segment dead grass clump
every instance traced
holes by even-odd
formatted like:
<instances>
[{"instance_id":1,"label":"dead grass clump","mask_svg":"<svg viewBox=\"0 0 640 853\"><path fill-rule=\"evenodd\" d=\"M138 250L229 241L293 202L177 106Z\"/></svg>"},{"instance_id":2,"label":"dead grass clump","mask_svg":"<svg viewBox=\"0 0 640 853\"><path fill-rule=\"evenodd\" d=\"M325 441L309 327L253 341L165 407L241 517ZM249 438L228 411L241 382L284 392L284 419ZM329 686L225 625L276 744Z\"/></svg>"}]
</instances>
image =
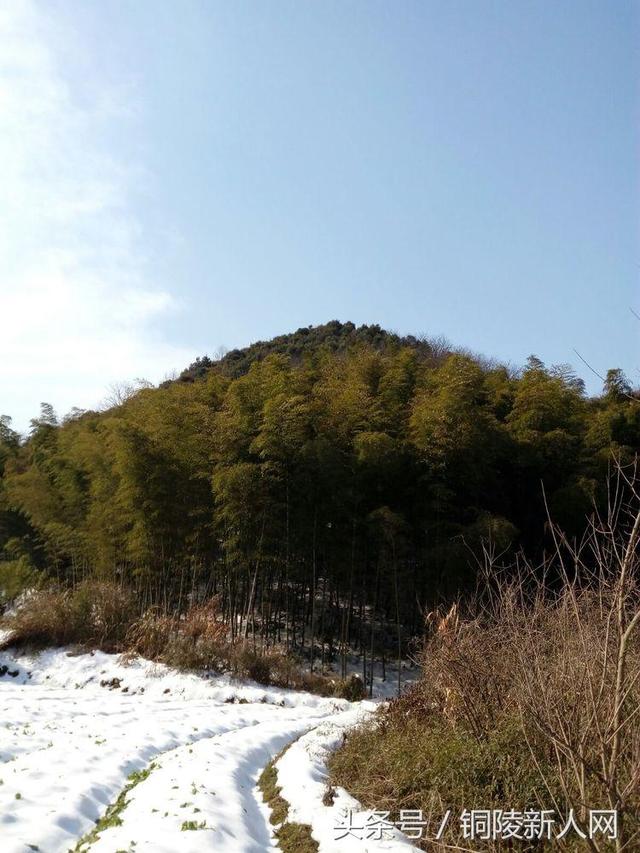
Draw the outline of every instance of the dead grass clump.
<instances>
[{"instance_id":1,"label":"dead grass clump","mask_svg":"<svg viewBox=\"0 0 640 853\"><path fill-rule=\"evenodd\" d=\"M73 591L52 587L35 591L27 597L10 617L6 618L4 624L11 633L11 645L39 648L75 644L85 645L109 651L117 651L122 648L134 611L135 601L130 592L111 583L92 581L80 583Z\"/></svg>"},{"instance_id":2,"label":"dead grass clump","mask_svg":"<svg viewBox=\"0 0 640 853\"><path fill-rule=\"evenodd\" d=\"M214 598L202 604L193 606L182 615L166 615L155 609L149 610L129 626L126 638L127 649L150 659L158 660L181 669L194 670L199 669L220 670L226 668L228 661L227 627L219 617L218 601Z\"/></svg>"},{"instance_id":3,"label":"dead grass clump","mask_svg":"<svg viewBox=\"0 0 640 853\"><path fill-rule=\"evenodd\" d=\"M249 640L235 644L229 650L229 669L238 677L246 677L263 684L292 689L303 690L327 697L341 695L343 683L328 676L303 670L299 661L293 654L282 647L273 646L263 650L254 649ZM363 698L359 695L353 699Z\"/></svg>"},{"instance_id":4,"label":"dead grass clump","mask_svg":"<svg viewBox=\"0 0 640 853\"><path fill-rule=\"evenodd\" d=\"M232 673L237 677L249 678L263 684L271 684L271 664L266 654L261 654L254 650L249 641L242 641L233 645L229 651L229 662Z\"/></svg>"},{"instance_id":5,"label":"dead grass clump","mask_svg":"<svg viewBox=\"0 0 640 853\"><path fill-rule=\"evenodd\" d=\"M75 631L70 619L70 592L52 588L33 592L12 615L4 620L4 624L11 633L12 645L39 647L66 645Z\"/></svg>"},{"instance_id":6,"label":"dead grass clump","mask_svg":"<svg viewBox=\"0 0 640 853\"><path fill-rule=\"evenodd\" d=\"M152 660L158 660L162 658L174 628L175 618L162 613L156 608L150 608L129 626L126 639L126 645L127 651Z\"/></svg>"},{"instance_id":7,"label":"dead grass clump","mask_svg":"<svg viewBox=\"0 0 640 853\"><path fill-rule=\"evenodd\" d=\"M301 689L327 697L337 695L336 691L339 684L334 679L319 673L313 673L304 671L300 675L299 681L295 683L296 688Z\"/></svg>"},{"instance_id":8,"label":"dead grass clump","mask_svg":"<svg viewBox=\"0 0 640 853\"><path fill-rule=\"evenodd\" d=\"M367 691L363 681L358 675L353 674L342 681L339 681L335 686L334 693L337 697L353 701L360 701L367 697Z\"/></svg>"},{"instance_id":9,"label":"dead grass clump","mask_svg":"<svg viewBox=\"0 0 640 853\"><path fill-rule=\"evenodd\" d=\"M87 625L89 635L87 641L106 651L118 651L123 647L128 629L137 612L137 604L134 594L129 590L109 582L87 581L78 585L71 596L72 620L76 626Z\"/></svg>"}]
</instances>

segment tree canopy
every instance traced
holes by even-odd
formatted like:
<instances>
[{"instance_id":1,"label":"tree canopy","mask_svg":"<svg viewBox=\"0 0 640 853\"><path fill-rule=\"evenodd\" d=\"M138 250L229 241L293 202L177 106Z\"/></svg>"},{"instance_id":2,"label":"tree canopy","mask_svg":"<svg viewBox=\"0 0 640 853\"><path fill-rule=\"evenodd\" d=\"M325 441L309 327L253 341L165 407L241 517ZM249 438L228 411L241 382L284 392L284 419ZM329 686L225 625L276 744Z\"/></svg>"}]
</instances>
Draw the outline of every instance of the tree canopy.
<instances>
[{"instance_id":1,"label":"tree canopy","mask_svg":"<svg viewBox=\"0 0 640 853\"><path fill-rule=\"evenodd\" d=\"M601 397L587 397L582 384L567 366L547 367L533 356L522 370L513 370L432 341L388 334L378 327L334 322L192 364L180 377L157 388L140 386L101 412L76 412L61 423L46 404L25 440L20 440L6 417L0 421L0 579L19 569L71 583L89 577L120 580L137 588L145 602L179 607L199 592L220 594L227 616L239 626L251 611L264 630L295 645L305 642L305 632L341 636L366 618L382 633L399 620L410 633L420 618L420 608L473 582L473 548L488 535L503 548L545 548L543 486L550 511L570 534L579 535L592 501L604 501L605 477L611 453L632 460L640 445L640 400L620 370L610 370Z\"/></svg>"}]
</instances>

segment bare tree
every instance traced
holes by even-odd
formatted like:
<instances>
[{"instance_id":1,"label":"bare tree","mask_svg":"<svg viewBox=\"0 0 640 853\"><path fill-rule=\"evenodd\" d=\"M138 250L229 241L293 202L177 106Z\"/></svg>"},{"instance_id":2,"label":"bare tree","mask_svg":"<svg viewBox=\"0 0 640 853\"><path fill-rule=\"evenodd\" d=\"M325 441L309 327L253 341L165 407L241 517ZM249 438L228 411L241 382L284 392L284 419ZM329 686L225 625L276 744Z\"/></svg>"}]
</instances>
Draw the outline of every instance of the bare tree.
<instances>
[{"instance_id":1,"label":"bare tree","mask_svg":"<svg viewBox=\"0 0 640 853\"><path fill-rule=\"evenodd\" d=\"M640 597L640 493L635 465L630 469L617 465L611 479L606 514L593 513L583 539L573 543L549 520L554 550L537 566L520 556L515 566L500 567L490 546L485 550L484 583L476 601L463 614L457 606L445 614L428 614L428 637L422 657L427 698L454 727L460 722L481 742L506 719L516 719L533 765L540 778L539 805L562 813L572 809L584 839L579 843L597 853L640 849ZM617 837L614 841L590 836L590 811L604 809L617 814ZM557 842L558 847L572 850L570 838Z\"/></svg>"},{"instance_id":2,"label":"bare tree","mask_svg":"<svg viewBox=\"0 0 640 853\"><path fill-rule=\"evenodd\" d=\"M139 391L155 387L153 383L143 378L137 378L133 381L115 382L110 384L107 389L108 392L99 409L104 410L122 405L129 399L136 395Z\"/></svg>"}]
</instances>

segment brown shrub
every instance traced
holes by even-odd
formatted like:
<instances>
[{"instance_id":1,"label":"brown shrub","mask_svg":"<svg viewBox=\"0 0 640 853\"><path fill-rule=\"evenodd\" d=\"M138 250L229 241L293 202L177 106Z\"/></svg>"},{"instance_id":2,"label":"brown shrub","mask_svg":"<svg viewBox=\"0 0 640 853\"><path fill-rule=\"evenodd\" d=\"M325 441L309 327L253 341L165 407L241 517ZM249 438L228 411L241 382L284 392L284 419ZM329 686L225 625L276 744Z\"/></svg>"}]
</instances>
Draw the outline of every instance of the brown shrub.
<instances>
[{"instance_id":1,"label":"brown shrub","mask_svg":"<svg viewBox=\"0 0 640 853\"><path fill-rule=\"evenodd\" d=\"M17 646L32 646L37 648L75 644L88 645L108 651L117 651L123 647L127 631L135 610L135 599L129 591L107 582L85 581L72 590L64 590L54 587L36 591L29 595L12 616L5 620L5 625L12 632L11 643Z\"/></svg>"},{"instance_id":2,"label":"brown shrub","mask_svg":"<svg viewBox=\"0 0 640 853\"><path fill-rule=\"evenodd\" d=\"M336 683L334 691L334 695L340 698L346 699L350 701L361 701L366 697L367 691L363 681L358 675L352 674L347 678Z\"/></svg>"},{"instance_id":3,"label":"brown shrub","mask_svg":"<svg viewBox=\"0 0 640 853\"><path fill-rule=\"evenodd\" d=\"M87 581L77 586L71 597L73 616L76 625L84 624L89 626L87 641L106 651L117 651L122 649L128 629L137 612L137 603L133 592L110 582Z\"/></svg>"},{"instance_id":4,"label":"brown shrub","mask_svg":"<svg viewBox=\"0 0 640 853\"><path fill-rule=\"evenodd\" d=\"M328 676L303 670L297 658L282 647L274 646L261 651L254 649L248 641L235 644L229 651L229 669L238 677L247 677L260 683L285 688L303 690L324 696L343 696L342 691L357 693L351 701L363 698L350 682L343 683ZM349 694L343 698L352 698ZM350 685L345 689L344 684Z\"/></svg>"},{"instance_id":5,"label":"brown shrub","mask_svg":"<svg viewBox=\"0 0 640 853\"><path fill-rule=\"evenodd\" d=\"M158 660L162 657L174 629L175 617L165 615L155 608L151 608L129 626L126 638L126 644L127 650L151 660Z\"/></svg>"},{"instance_id":6,"label":"brown shrub","mask_svg":"<svg viewBox=\"0 0 640 853\"><path fill-rule=\"evenodd\" d=\"M159 660L181 669L207 669L220 670L227 667L229 656L226 625L219 618L218 603L217 599L212 599L202 604L193 606L183 615L167 616L155 609L148 610L128 628L126 639L128 649L150 659Z\"/></svg>"},{"instance_id":7,"label":"brown shrub","mask_svg":"<svg viewBox=\"0 0 640 853\"><path fill-rule=\"evenodd\" d=\"M153 607L138 617L136 599L131 591L108 582L86 581L72 590L52 587L33 592L4 624L12 632L11 645L42 648L75 644L106 651L137 655L185 670L230 671L236 676L279 687L305 690L326 696L337 695L354 700L362 698L359 679L338 682L326 676L304 672L295 656L280 646L256 651L248 641L230 643L227 625L221 620L217 598L193 606L182 615L167 615Z\"/></svg>"},{"instance_id":8,"label":"brown shrub","mask_svg":"<svg viewBox=\"0 0 640 853\"><path fill-rule=\"evenodd\" d=\"M298 688L306 691L327 697L336 695L336 682L331 678L318 673L302 672L299 684L294 685Z\"/></svg>"},{"instance_id":9,"label":"brown shrub","mask_svg":"<svg viewBox=\"0 0 640 853\"><path fill-rule=\"evenodd\" d=\"M373 725L351 734L333 761L335 783L346 785L365 805L378 809L421 808L443 814L446 808L546 808L566 816L571 808L584 833L589 809L611 809L618 814L618 838L614 844L590 839L590 850L636 850L640 842L640 615L640 495L634 490L632 507L613 506L607 519L593 518L590 534L580 545L569 542L552 526L557 552L542 566L530 566L523 560L509 570L508 581L489 558L483 594L461 614L457 607L428 616L426 637L420 657L423 670L420 683L379 713ZM455 827L449 830L441 848L465 844ZM585 849L581 842L570 841L567 849ZM503 849L498 842L485 844L482 849ZM431 838L424 849L441 849Z\"/></svg>"},{"instance_id":10,"label":"brown shrub","mask_svg":"<svg viewBox=\"0 0 640 853\"><path fill-rule=\"evenodd\" d=\"M51 588L33 592L12 615L4 620L5 627L12 632L11 641L13 645L39 647L64 645L71 641L71 636L74 630L69 618L70 614L69 592Z\"/></svg>"}]
</instances>

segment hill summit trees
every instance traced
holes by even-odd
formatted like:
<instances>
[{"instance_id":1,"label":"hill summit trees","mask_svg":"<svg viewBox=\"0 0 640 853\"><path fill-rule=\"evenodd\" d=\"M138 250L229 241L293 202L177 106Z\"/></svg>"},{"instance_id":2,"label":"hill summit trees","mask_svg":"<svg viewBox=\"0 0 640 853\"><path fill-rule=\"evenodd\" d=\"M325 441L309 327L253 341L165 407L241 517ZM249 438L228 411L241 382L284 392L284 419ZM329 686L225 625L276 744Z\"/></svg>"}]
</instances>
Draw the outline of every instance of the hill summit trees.
<instances>
[{"instance_id":1,"label":"hill summit trees","mask_svg":"<svg viewBox=\"0 0 640 853\"><path fill-rule=\"evenodd\" d=\"M602 397L588 398L581 383L566 366L548 368L534 357L518 372L447 347L443 342L400 337L372 327L334 322L193 364L179 378L158 388L142 387L103 412L75 412L61 423L46 405L26 440L20 440L5 417L0 425L0 586L6 594L47 577L70 585L91 578L116 581L136 589L141 604L177 610L215 593L233 630L264 644L275 641L325 654L354 643L375 652L417 630L421 608L474 582L473 550L487 536L501 549L543 550L545 510L541 482L553 517L570 534L580 535L591 501L602 499L610 453L629 460L640 447L640 400L619 370L609 371Z\"/></svg>"}]
</instances>

